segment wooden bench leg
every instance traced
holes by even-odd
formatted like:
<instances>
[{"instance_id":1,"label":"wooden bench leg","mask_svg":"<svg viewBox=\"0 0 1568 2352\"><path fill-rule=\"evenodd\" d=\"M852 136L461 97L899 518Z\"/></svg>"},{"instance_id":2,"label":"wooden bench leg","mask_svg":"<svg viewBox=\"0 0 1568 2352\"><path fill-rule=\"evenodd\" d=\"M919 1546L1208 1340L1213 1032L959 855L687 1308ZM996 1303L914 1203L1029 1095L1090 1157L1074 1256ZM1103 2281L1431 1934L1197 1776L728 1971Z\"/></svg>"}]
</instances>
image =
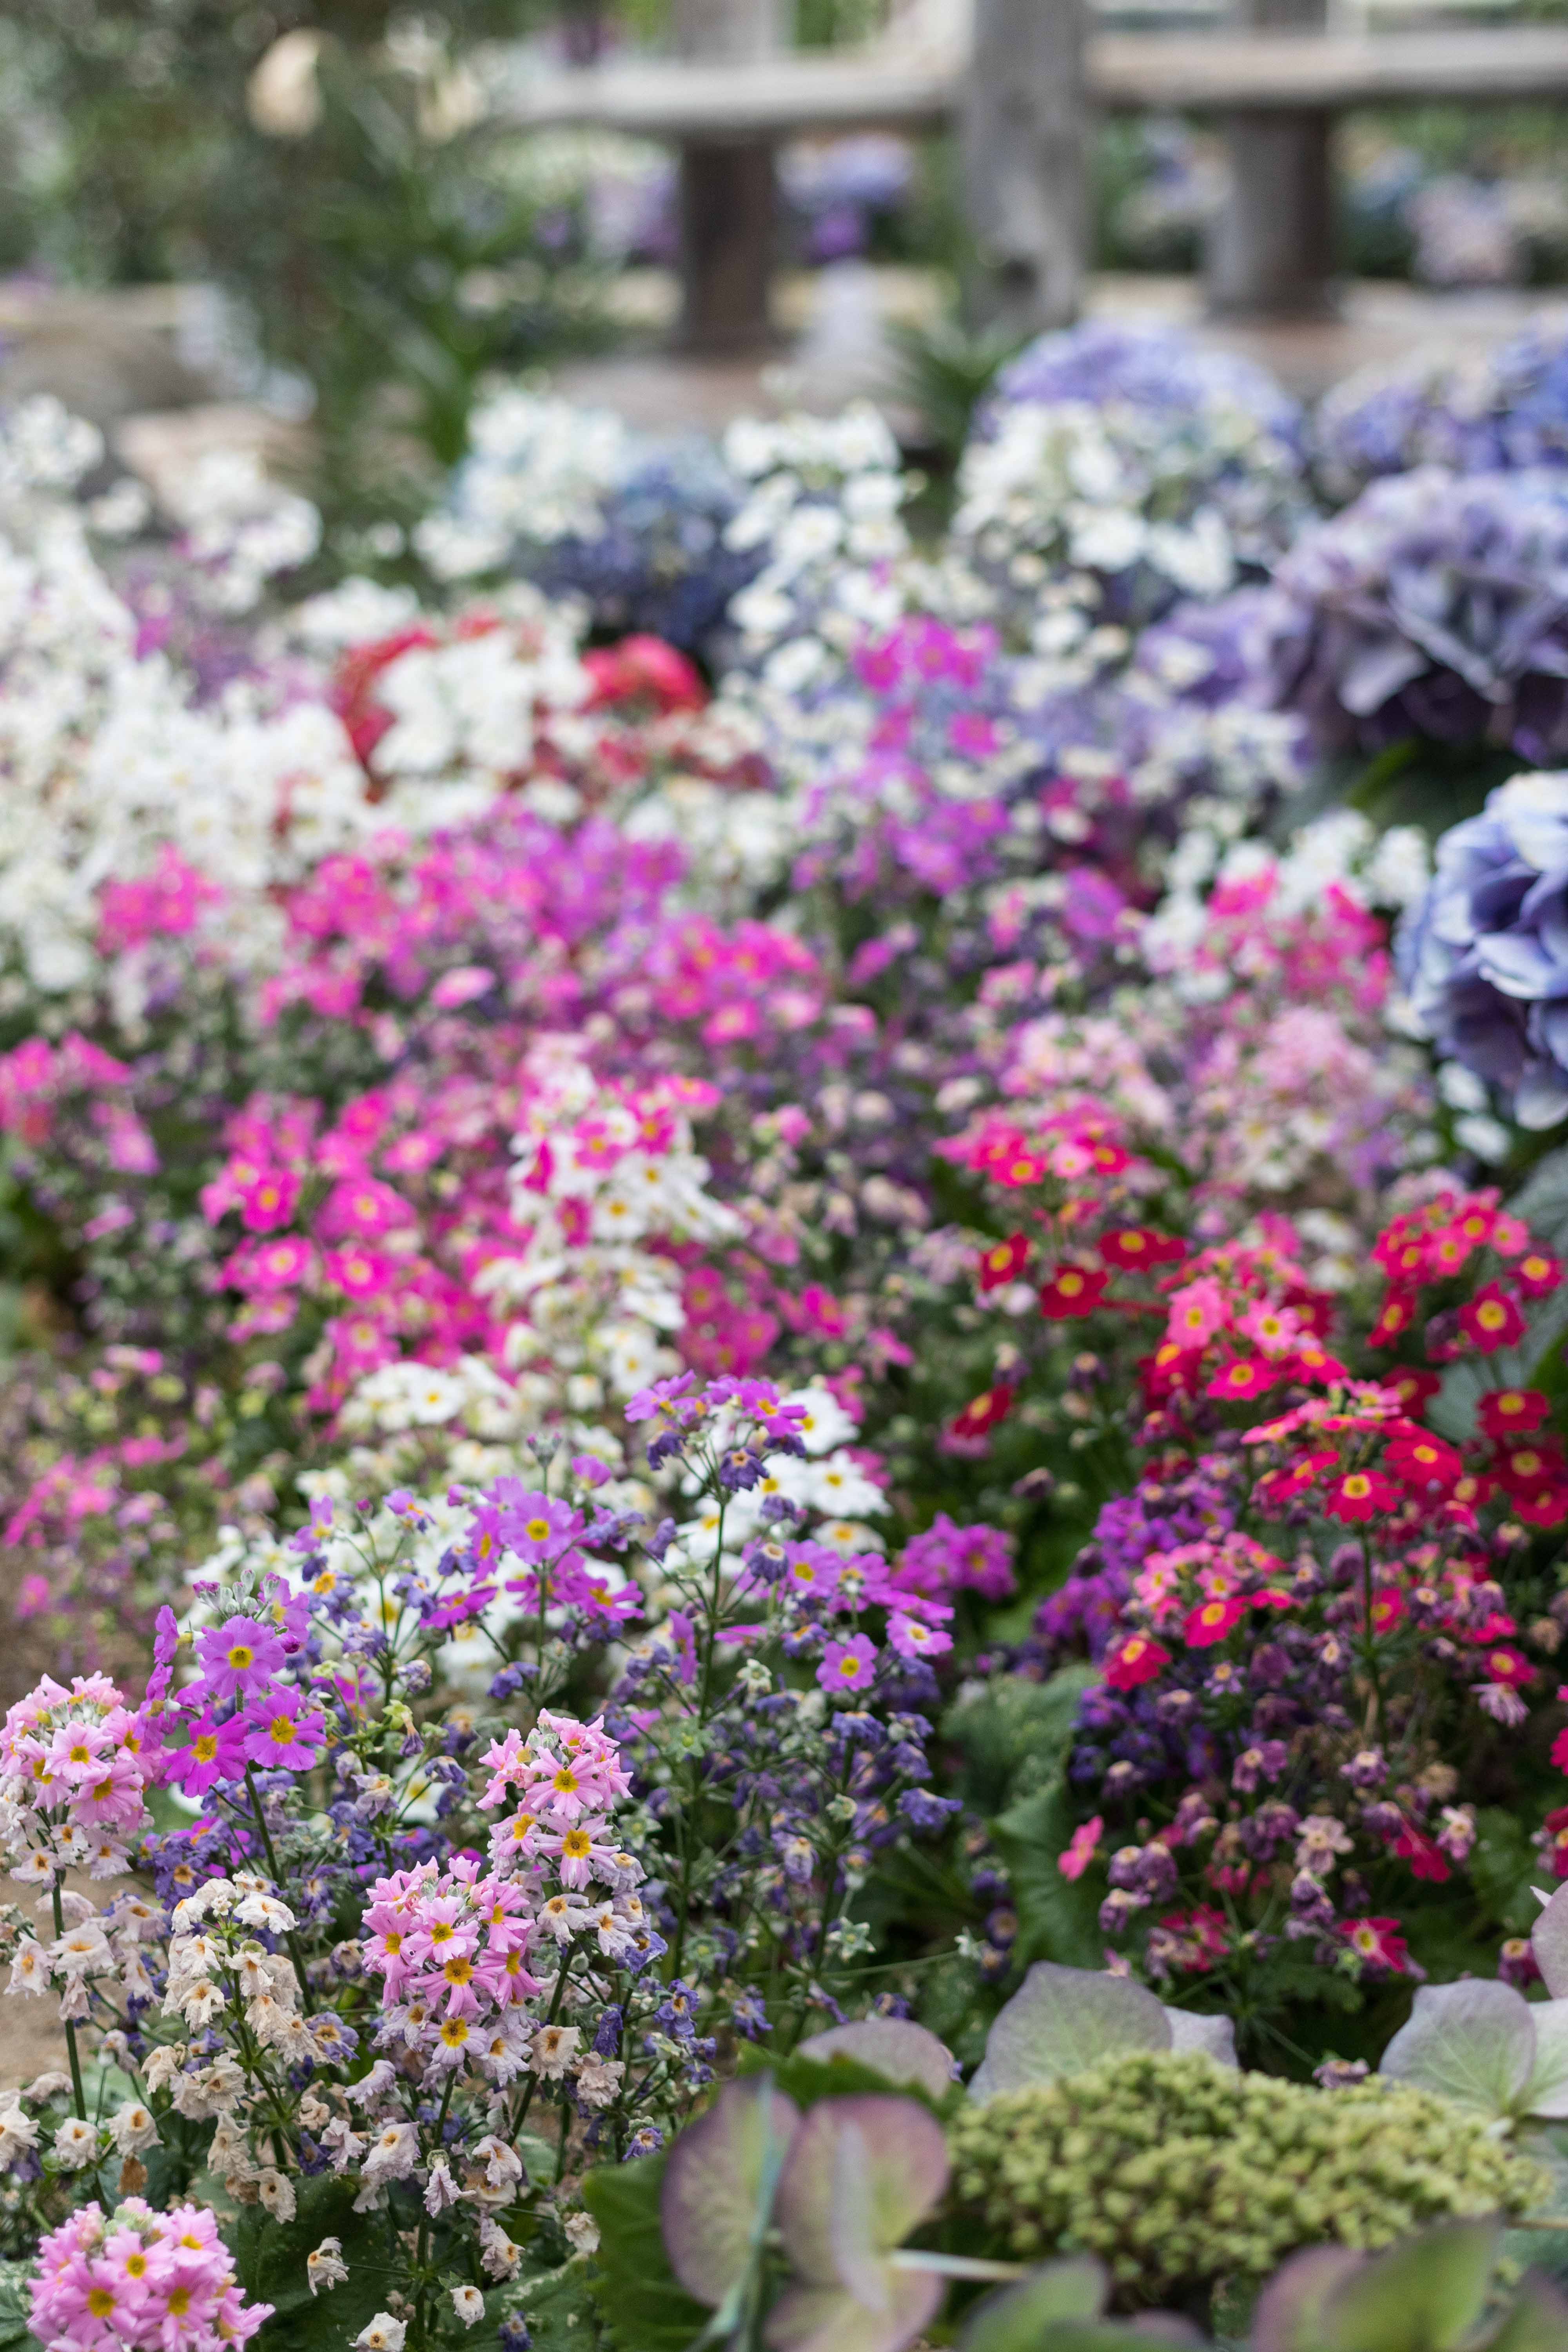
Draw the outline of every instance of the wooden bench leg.
<instances>
[{"instance_id":1,"label":"wooden bench leg","mask_svg":"<svg viewBox=\"0 0 1568 2352\"><path fill-rule=\"evenodd\" d=\"M773 339L768 299L775 234L775 170L773 146L686 143L680 157L680 266L683 297L679 340L687 350L713 352L758 349Z\"/></svg>"},{"instance_id":2,"label":"wooden bench leg","mask_svg":"<svg viewBox=\"0 0 1568 2352\"><path fill-rule=\"evenodd\" d=\"M1223 317L1320 317L1332 311L1333 243L1332 116L1322 110L1305 109L1231 118L1226 130L1232 184L1226 205L1211 235L1206 263L1210 310Z\"/></svg>"}]
</instances>

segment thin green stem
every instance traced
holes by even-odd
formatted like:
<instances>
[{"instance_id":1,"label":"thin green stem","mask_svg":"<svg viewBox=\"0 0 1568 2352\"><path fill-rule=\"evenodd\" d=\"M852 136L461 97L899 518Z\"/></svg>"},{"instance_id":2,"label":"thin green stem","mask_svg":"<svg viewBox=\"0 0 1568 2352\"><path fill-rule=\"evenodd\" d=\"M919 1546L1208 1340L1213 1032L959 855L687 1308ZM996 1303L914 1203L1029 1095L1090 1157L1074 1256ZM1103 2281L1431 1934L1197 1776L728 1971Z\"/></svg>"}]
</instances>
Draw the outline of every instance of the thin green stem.
<instances>
[{"instance_id":1,"label":"thin green stem","mask_svg":"<svg viewBox=\"0 0 1568 2352\"><path fill-rule=\"evenodd\" d=\"M65 2021L68 2063L76 2115L83 2123L88 2120L86 2101L74 2021L68 2018ZM51 1890L53 1916L57 1939L63 1937L65 1931L61 1896L61 1874L57 1871Z\"/></svg>"}]
</instances>

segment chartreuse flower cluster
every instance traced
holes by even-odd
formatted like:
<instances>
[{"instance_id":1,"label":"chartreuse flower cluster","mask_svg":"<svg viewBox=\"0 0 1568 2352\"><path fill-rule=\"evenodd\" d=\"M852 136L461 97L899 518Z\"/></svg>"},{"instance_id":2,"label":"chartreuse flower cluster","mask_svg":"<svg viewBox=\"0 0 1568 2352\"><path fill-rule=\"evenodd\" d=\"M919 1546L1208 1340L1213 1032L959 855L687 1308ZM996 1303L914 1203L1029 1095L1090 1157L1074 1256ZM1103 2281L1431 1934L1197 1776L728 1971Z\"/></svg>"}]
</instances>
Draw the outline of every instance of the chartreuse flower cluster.
<instances>
[{"instance_id":1,"label":"chartreuse flower cluster","mask_svg":"<svg viewBox=\"0 0 1568 2352\"><path fill-rule=\"evenodd\" d=\"M961 2113L950 2129L956 2202L999 2253L1034 2260L1058 2249L1089 2251L1106 2262L1121 2293L1151 2304L1225 2277L1263 2278L1292 2250L1327 2241L1374 2250L1442 2216L1539 2210L1549 2195L1546 2175L1489 2134L1484 2123L1426 2094L1369 2082L1330 2092L1226 2068L1205 2053L1142 2051L1110 2058L1059 2082L1005 2093Z\"/></svg>"}]
</instances>

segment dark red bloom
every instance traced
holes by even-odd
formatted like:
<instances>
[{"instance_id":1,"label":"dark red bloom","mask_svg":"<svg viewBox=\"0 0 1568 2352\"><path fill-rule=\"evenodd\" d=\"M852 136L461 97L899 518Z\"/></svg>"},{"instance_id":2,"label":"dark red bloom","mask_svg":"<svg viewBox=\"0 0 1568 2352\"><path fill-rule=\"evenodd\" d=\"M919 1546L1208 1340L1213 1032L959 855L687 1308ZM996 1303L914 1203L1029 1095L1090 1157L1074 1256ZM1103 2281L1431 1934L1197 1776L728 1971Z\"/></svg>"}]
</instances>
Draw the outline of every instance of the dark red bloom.
<instances>
[{"instance_id":1,"label":"dark red bloom","mask_svg":"<svg viewBox=\"0 0 1568 2352\"><path fill-rule=\"evenodd\" d=\"M949 1424L950 1434L961 1440L983 1437L1007 1417L1014 1403L1016 1390L1006 1384L998 1384L974 1399Z\"/></svg>"},{"instance_id":2,"label":"dark red bloom","mask_svg":"<svg viewBox=\"0 0 1568 2352\"><path fill-rule=\"evenodd\" d=\"M1105 1271L1069 1265L1059 1267L1052 1278L1038 1293L1042 1313L1049 1319L1069 1319L1086 1316L1096 1311L1110 1276Z\"/></svg>"},{"instance_id":3,"label":"dark red bloom","mask_svg":"<svg viewBox=\"0 0 1568 2352\"><path fill-rule=\"evenodd\" d=\"M1517 1299L1496 1281L1486 1286L1459 1310L1460 1326L1478 1350L1489 1354L1517 1343L1526 1333L1527 1324Z\"/></svg>"},{"instance_id":4,"label":"dark red bloom","mask_svg":"<svg viewBox=\"0 0 1568 2352\"><path fill-rule=\"evenodd\" d=\"M1535 1431L1550 1412L1550 1401L1544 1393L1536 1390L1505 1389L1484 1393L1479 1402L1479 1420L1484 1435L1503 1441Z\"/></svg>"},{"instance_id":5,"label":"dark red bloom","mask_svg":"<svg viewBox=\"0 0 1568 2352\"><path fill-rule=\"evenodd\" d=\"M1359 1471L1345 1474L1330 1489L1323 1507L1328 1515L1348 1522L1366 1521L1381 1512L1391 1512L1398 1499L1394 1486L1374 1472Z\"/></svg>"},{"instance_id":6,"label":"dark red bloom","mask_svg":"<svg viewBox=\"0 0 1568 2352\"><path fill-rule=\"evenodd\" d=\"M1417 1294L1408 1289L1391 1288L1385 1295L1377 1318L1369 1336L1371 1344L1377 1346L1390 1345L1410 1328L1418 1312Z\"/></svg>"},{"instance_id":7,"label":"dark red bloom","mask_svg":"<svg viewBox=\"0 0 1568 2352\"><path fill-rule=\"evenodd\" d=\"M982 1254L978 1262L981 1293L986 1293L1011 1282L1021 1274L1028 1260L1032 1245L1028 1236L1021 1233L1016 1233Z\"/></svg>"}]
</instances>

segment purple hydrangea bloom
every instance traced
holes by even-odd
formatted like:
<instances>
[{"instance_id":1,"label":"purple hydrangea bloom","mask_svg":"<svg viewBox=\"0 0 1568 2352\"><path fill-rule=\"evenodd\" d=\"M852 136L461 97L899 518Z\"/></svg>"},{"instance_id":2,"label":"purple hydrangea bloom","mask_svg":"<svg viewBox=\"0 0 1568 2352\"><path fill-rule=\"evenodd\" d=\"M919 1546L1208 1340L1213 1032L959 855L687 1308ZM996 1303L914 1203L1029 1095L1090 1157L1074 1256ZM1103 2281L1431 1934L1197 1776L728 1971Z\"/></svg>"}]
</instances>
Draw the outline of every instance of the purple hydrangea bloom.
<instances>
[{"instance_id":1,"label":"purple hydrangea bloom","mask_svg":"<svg viewBox=\"0 0 1568 2352\"><path fill-rule=\"evenodd\" d=\"M1342 514L1305 535L1278 566L1268 603L1256 608L1268 630L1273 702L1303 715L1321 750L1369 754L1413 735L1454 746L1479 743L1508 746L1541 765L1568 748L1568 474L1542 469L1461 478L1432 467L1375 483Z\"/></svg>"},{"instance_id":2,"label":"purple hydrangea bloom","mask_svg":"<svg viewBox=\"0 0 1568 2352\"><path fill-rule=\"evenodd\" d=\"M1459 359L1424 353L1396 368L1361 371L1325 396L1314 421L1316 467L1324 488L1335 499L1351 499L1373 479L1434 463L1468 474L1568 464L1568 327L1559 313L1539 316L1496 352Z\"/></svg>"},{"instance_id":3,"label":"purple hydrangea bloom","mask_svg":"<svg viewBox=\"0 0 1568 2352\"><path fill-rule=\"evenodd\" d=\"M1443 1051L1512 1097L1515 1115L1527 1129L1544 1129L1568 1114L1568 772L1522 774L1489 794L1481 814L1450 829L1438 843L1434 880L1403 927L1397 943L1398 966L1415 1013Z\"/></svg>"},{"instance_id":4,"label":"purple hydrangea bloom","mask_svg":"<svg viewBox=\"0 0 1568 2352\"><path fill-rule=\"evenodd\" d=\"M988 419L996 405L1023 402L1121 403L1172 417L1221 404L1246 412L1258 425L1299 451L1304 445L1303 413L1266 370L1235 354L1208 349L1178 330L1099 320L1037 338L1000 373L986 410Z\"/></svg>"}]
</instances>

